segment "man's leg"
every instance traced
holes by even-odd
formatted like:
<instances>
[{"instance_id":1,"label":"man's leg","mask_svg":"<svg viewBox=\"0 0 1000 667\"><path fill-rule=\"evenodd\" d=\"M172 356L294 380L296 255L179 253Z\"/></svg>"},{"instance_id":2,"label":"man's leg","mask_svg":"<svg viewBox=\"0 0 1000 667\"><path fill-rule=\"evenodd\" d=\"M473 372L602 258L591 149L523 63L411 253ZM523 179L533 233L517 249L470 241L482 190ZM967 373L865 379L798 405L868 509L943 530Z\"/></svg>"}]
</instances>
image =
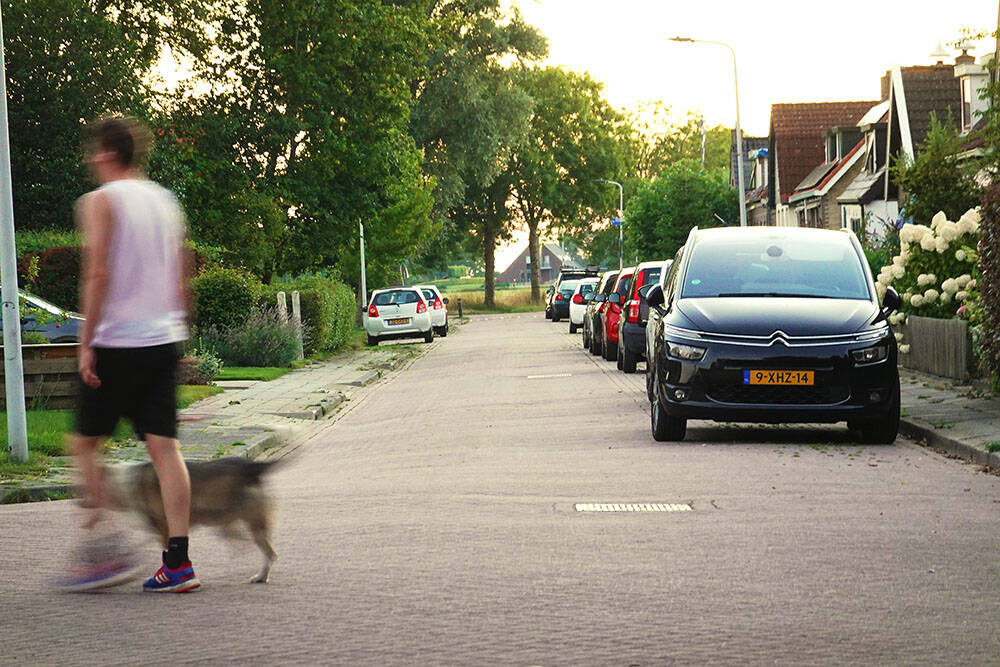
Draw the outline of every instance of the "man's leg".
<instances>
[{"instance_id":1,"label":"man's leg","mask_svg":"<svg viewBox=\"0 0 1000 667\"><path fill-rule=\"evenodd\" d=\"M99 521L102 511L106 506L105 498L103 465L98 454L104 436L86 436L74 433L69 436L71 449L74 455L77 468L82 478L83 505L91 510L85 528L91 528Z\"/></svg>"},{"instance_id":2,"label":"man's leg","mask_svg":"<svg viewBox=\"0 0 1000 667\"><path fill-rule=\"evenodd\" d=\"M190 507L190 480L187 468L179 449L179 442L173 438L146 434L146 443L148 452L158 477L170 537L187 537L189 529Z\"/></svg>"}]
</instances>

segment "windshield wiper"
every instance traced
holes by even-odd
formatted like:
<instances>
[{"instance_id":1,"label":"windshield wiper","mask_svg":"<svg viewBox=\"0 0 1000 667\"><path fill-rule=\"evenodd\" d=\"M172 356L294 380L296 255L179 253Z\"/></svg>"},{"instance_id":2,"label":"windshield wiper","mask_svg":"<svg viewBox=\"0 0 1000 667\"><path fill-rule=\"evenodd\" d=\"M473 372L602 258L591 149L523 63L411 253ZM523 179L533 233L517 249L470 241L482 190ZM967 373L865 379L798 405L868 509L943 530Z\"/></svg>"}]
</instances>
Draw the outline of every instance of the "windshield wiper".
<instances>
[{"instance_id":1,"label":"windshield wiper","mask_svg":"<svg viewBox=\"0 0 1000 667\"><path fill-rule=\"evenodd\" d=\"M837 297L825 295L815 294L789 293L763 292L745 293L718 293L715 297L768 297L791 298L817 298L832 299Z\"/></svg>"}]
</instances>

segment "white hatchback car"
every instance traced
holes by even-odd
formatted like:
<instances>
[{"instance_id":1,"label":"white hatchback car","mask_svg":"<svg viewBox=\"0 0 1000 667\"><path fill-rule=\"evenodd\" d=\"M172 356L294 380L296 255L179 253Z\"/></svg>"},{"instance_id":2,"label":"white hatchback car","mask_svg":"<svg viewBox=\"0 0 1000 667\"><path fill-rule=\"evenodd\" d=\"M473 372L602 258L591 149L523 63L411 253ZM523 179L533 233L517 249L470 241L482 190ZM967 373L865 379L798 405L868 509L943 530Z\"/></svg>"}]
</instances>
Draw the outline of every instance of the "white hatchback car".
<instances>
[{"instance_id":1,"label":"white hatchback car","mask_svg":"<svg viewBox=\"0 0 1000 667\"><path fill-rule=\"evenodd\" d=\"M431 316L425 297L419 289L412 287L398 287L374 291L364 318L364 327L367 333L368 345L378 345L381 340L404 338L422 337L426 343L432 342L434 333Z\"/></svg>"},{"instance_id":2,"label":"white hatchback car","mask_svg":"<svg viewBox=\"0 0 1000 667\"><path fill-rule=\"evenodd\" d=\"M433 285L418 285L414 286L422 292L428 304L428 307L431 313L432 325L436 334L442 337L446 337L448 332L448 314L446 306L450 300L443 298L437 287Z\"/></svg>"},{"instance_id":3,"label":"white hatchback car","mask_svg":"<svg viewBox=\"0 0 1000 667\"><path fill-rule=\"evenodd\" d=\"M593 294L597 287L600 278L584 278L579 281L570 300L569 309L569 333L576 333L578 329L582 328L585 314L588 302L584 299L587 294Z\"/></svg>"}]
</instances>

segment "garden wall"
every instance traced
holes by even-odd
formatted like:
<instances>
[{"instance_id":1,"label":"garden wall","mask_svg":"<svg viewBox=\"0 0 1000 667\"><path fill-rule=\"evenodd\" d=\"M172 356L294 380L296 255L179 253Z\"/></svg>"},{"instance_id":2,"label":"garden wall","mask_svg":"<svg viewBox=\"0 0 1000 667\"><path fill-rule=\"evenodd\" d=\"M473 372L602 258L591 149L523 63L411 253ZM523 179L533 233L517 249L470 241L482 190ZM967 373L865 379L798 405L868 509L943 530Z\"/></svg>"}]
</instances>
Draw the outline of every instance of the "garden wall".
<instances>
[{"instance_id":1,"label":"garden wall","mask_svg":"<svg viewBox=\"0 0 1000 667\"><path fill-rule=\"evenodd\" d=\"M898 326L910 348L908 354L899 354L900 365L906 368L944 377L965 381L969 380L972 361L972 343L967 321L955 318L951 319L931 318L912 315L906 319L906 323Z\"/></svg>"}]
</instances>

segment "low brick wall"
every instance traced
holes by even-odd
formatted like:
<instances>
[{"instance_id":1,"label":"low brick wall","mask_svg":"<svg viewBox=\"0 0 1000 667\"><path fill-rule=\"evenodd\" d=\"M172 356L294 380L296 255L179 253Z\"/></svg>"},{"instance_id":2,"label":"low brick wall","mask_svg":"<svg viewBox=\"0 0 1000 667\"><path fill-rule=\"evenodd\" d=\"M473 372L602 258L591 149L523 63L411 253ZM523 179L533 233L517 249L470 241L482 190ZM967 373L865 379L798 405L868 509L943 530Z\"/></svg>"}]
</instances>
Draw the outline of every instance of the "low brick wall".
<instances>
[{"instance_id":1,"label":"low brick wall","mask_svg":"<svg viewBox=\"0 0 1000 667\"><path fill-rule=\"evenodd\" d=\"M78 344L74 343L23 345L22 352L26 404L29 409L34 408L62 409L74 407L77 388L77 354ZM0 399L6 400L5 375L0 372Z\"/></svg>"},{"instance_id":2,"label":"low brick wall","mask_svg":"<svg viewBox=\"0 0 1000 667\"><path fill-rule=\"evenodd\" d=\"M903 344L910 344L910 354L900 355L900 365L906 368L966 382L969 378L972 361L972 346L971 335L966 321L959 319L945 319L910 316L905 324L897 327L904 336Z\"/></svg>"}]
</instances>

